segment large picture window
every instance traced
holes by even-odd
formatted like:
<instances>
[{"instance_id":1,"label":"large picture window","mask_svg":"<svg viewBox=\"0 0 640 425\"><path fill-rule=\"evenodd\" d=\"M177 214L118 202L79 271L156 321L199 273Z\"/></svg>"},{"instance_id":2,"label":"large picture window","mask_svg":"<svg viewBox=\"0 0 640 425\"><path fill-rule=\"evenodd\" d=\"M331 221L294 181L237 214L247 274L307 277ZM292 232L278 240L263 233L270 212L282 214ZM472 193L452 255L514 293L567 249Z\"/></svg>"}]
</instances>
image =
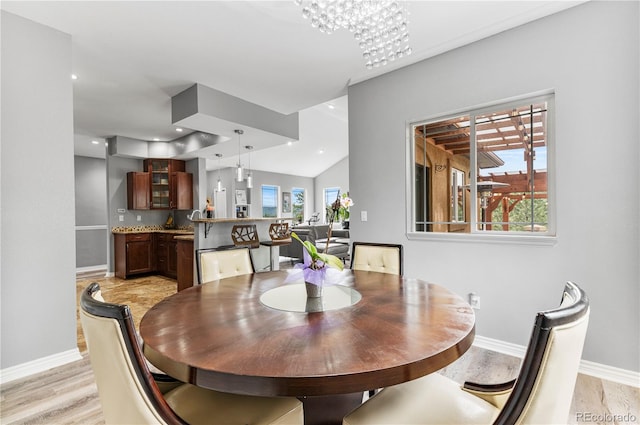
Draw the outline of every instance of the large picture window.
<instances>
[{"instance_id":1,"label":"large picture window","mask_svg":"<svg viewBox=\"0 0 640 425\"><path fill-rule=\"evenodd\" d=\"M279 190L278 186L263 185L261 188L262 202L262 217L278 217L278 194Z\"/></svg>"},{"instance_id":2,"label":"large picture window","mask_svg":"<svg viewBox=\"0 0 640 425\"><path fill-rule=\"evenodd\" d=\"M325 223L328 223L330 221L331 209L331 205L337 200L340 193L340 187L336 187L332 188L324 188L324 203L325 219Z\"/></svg>"},{"instance_id":3,"label":"large picture window","mask_svg":"<svg viewBox=\"0 0 640 425\"><path fill-rule=\"evenodd\" d=\"M463 112L452 116L410 124L412 152L412 232L451 233L518 233L544 235L554 235L554 229L551 221L549 188L551 175L548 169L548 156L552 133L550 126L553 96L548 95L516 102L505 103L485 108Z\"/></svg>"},{"instance_id":4,"label":"large picture window","mask_svg":"<svg viewBox=\"0 0 640 425\"><path fill-rule=\"evenodd\" d=\"M304 220L305 195L304 189L298 188L292 188L292 216L295 223L302 223Z\"/></svg>"}]
</instances>

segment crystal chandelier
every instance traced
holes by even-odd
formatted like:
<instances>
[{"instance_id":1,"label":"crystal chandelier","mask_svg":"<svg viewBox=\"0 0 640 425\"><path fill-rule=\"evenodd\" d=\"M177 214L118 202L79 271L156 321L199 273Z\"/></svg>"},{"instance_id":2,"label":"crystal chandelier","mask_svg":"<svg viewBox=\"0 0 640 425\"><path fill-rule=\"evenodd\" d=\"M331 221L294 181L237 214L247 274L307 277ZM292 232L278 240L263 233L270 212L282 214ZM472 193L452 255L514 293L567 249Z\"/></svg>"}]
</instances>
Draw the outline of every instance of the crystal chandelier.
<instances>
[{"instance_id":1,"label":"crystal chandelier","mask_svg":"<svg viewBox=\"0 0 640 425\"><path fill-rule=\"evenodd\" d=\"M407 21L408 13L406 8L400 1L394 0L294 0L295 4L302 7L302 16L311 21L311 25L327 35L341 28L347 29L354 34L355 38L363 52L363 56L367 69L386 65L387 63L411 54L412 50L408 43L409 39Z\"/></svg>"}]
</instances>

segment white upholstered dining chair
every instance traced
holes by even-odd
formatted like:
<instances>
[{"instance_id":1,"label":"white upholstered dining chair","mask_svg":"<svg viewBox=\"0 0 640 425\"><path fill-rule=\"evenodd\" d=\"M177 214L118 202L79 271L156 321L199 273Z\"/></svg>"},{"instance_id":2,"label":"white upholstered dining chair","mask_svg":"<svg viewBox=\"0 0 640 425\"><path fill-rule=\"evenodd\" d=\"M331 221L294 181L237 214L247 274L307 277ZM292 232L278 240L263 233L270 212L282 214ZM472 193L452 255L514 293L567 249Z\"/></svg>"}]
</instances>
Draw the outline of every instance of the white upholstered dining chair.
<instances>
[{"instance_id":1,"label":"white upholstered dining chair","mask_svg":"<svg viewBox=\"0 0 640 425\"><path fill-rule=\"evenodd\" d=\"M213 248L209 249L202 249L196 250L197 275L199 284L210 281L246 274L250 274L254 273L254 269L250 253L249 248L236 248L226 249Z\"/></svg>"},{"instance_id":2,"label":"white upholstered dining chair","mask_svg":"<svg viewBox=\"0 0 640 425\"><path fill-rule=\"evenodd\" d=\"M583 290L569 281L565 286L560 307L537 314L532 334L518 377L513 381L504 384L488 385L465 383L462 387L455 382L437 373L384 389L368 400L344 418L343 425L407 424L552 424L567 423L589 318L589 301Z\"/></svg>"},{"instance_id":3,"label":"white upholstered dining chair","mask_svg":"<svg viewBox=\"0 0 640 425\"><path fill-rule=\"evenodd\" d=\"M80 316L106 424L209 424L214 423L237 424L303 424L303 404L294 398L261 397L237 395L208 390L189 384L182 384L163 395L152 378L137 340L133 320L128 306L108 303L101 301L99 284L93 282L82 292Z\"/></svg>"},{"instance_id":4,"label":"white upholstered dining chair","mask_svg":"<svg viewBox=\"0 0 640 425\"><path fill-rule=\"evenodd\" d=\"M403 276L403 250L402 245L398 244L371 243L367 242L354 242L352 246L351 261L351 269L356 270L372 271L393 274Z\"/></svg>"}]
</instances>

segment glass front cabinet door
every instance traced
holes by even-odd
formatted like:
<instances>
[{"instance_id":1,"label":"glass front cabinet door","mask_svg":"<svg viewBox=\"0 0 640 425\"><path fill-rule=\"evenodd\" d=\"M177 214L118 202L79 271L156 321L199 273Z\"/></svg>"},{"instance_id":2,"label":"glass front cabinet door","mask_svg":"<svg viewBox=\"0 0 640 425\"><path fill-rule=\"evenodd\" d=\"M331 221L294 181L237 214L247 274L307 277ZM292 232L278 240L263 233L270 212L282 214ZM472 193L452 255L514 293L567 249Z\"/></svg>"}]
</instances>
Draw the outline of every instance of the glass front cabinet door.
<instances>
[{"instance_id":1,"label":"glass front cabinet door","mask_svg":"<svg viewBox=\"0 0 640 425\"><path fill-rule=\"evenodd\" d=\"M185 172L185 162L180 160L164 159L146 159L144 162L144 171L149 174L150 187L151 209L180 209L189 210L193 208L192 182L192 175Z\"/></svg>"}]
</instances>

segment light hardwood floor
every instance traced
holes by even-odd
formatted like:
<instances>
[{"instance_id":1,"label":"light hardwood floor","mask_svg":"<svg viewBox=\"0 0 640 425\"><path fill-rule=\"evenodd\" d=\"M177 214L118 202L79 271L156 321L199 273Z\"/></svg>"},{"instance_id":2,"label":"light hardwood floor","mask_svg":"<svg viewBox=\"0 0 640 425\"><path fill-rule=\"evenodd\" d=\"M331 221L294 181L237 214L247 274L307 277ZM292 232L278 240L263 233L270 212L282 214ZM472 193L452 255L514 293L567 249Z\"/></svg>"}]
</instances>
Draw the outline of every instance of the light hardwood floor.
<instances>
[{"instance_id":1,"label":"light hardwood floor","mask_svg":"<svg viewBox=\"0 0 640 425\"><path fill-rule=\"evenodd\" d=\"M78 344L83 354L82 360L1 385L0 390L0 424L17 424L105 424L81 329L78 327ZM640 389L580 374L578 378L568 424L637 424L640 419ZM78 295L90 282L99 281L106 301L130 304L136 325L147 310L153 305L176 290L176 284L174 280L156 276L125 280L92 276L79 276L77 281ZM460 383L466 380L489 383L506 381L516 376L519 368L520 359L476 347L472 347L466 354L440 372Z\"/></svg>"}]
</instances>

